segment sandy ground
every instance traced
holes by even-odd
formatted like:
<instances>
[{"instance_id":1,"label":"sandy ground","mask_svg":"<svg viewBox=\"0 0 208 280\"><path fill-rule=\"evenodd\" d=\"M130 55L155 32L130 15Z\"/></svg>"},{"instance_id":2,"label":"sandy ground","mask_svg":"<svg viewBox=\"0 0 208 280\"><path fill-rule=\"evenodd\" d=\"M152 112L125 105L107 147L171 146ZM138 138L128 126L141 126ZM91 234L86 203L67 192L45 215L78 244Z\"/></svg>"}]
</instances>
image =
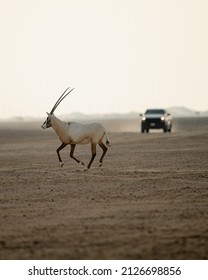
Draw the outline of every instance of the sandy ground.
<instances>
[{"instance_id":1,"label":"sandy ground","mask_svg":"<svg viewBox=\"0 0 208 280\"><path fill-rule=\"evenodd\" d=\"M103 167L98 168L98 161L101 154L100 148L90 171L84 172L82 167L69 158L69 146L61 153L65 163L64 167L60 168L55 150L61 144L52 130L42 131L39 123L0 123L0 259L208 259L208 119L204 118L197 119L175 119L173 133L164 133L160 131L144 134L139 133L139 127L138 120L102 121L108 130L112 145L109 149ZM77 157L87 163L90 157L90 145L77 146L75 153Z\"/></svg>"}]
</instances>

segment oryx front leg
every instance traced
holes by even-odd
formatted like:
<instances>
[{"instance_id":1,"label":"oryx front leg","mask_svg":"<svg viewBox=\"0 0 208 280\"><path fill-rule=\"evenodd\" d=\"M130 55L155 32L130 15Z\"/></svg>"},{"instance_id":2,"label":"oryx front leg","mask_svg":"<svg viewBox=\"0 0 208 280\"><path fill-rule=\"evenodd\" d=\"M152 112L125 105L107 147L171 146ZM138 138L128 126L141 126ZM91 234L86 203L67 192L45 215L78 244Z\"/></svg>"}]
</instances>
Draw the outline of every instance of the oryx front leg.
<instances>
[{"instance_id":1,"label":"oryx front leg","mask_svg":"<svg viewBox=\"0 0 208 280\"><path fill-rule=\"evenodd\" d=\"M60 147L56 150L59 160L61 168L62 166L63 168L63 164L59 151L60 153L60 149L61 150L68 145L64 143L62 143Z\"/></svg>"},{"instance_id":2,"label":"oryx front leg","mask_svg":"<svg viewBox=\"0 0 208 280\"><path fill-rule=\"evenodd\" d=\"M99 162L99 166L101 167L103 163L103 159L108 149L101 141L99 144L99 146L102 148L103 152Z\"/></svg>"},{"instance_id":3,"label":"oryx front leg","mask_svg":"<svg viewBox=\"0 0 208 280\"><path fill-rule=\"evenodd\" d=\"M76 144L71 144L70 158L71 157L72 158L77 162L82 164L83 166L84 164L85 163L81 161L74 157L74 152Z\"/></svg>"},{"instance_id":4,"label":"oryx front leg","mask_svg":"<svg viewBox=\"0 0 208 280\"><path fill-rule=\"evenodd\" d=\"M91 143L91 148L92 154L91 159L87 167L89 169L91 165L94 160L94 159L96 156L96 143Z\"/></svg>"}]
</instances>

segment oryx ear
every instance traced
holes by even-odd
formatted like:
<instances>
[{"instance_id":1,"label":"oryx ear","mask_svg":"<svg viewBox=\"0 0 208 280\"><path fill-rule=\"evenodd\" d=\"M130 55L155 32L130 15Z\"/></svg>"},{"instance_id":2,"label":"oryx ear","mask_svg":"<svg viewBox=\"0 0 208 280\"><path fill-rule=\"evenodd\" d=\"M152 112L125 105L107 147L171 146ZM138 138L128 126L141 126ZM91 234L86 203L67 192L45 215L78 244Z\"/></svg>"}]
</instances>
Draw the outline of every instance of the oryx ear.
<instances>
[{"instance_id":1,"label":"oryx ear","mask_svg":"<svg viewBox=\"0 0 208 280\"><path fill-rule=\"evenodd\" d=\"M46 111L47 115L51 115L47 112Z\"/></svg>"}]
</instances>

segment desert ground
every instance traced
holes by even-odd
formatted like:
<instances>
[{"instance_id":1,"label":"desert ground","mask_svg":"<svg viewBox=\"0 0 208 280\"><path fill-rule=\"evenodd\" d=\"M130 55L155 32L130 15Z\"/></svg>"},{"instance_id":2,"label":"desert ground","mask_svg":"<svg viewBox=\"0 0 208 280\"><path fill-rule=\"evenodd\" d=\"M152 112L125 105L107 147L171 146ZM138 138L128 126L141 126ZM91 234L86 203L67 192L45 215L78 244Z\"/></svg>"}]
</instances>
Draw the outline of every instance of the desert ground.
<instances>
[{"instance_id":1,"label":"desert ground","mask_svg":"<svg viewBox=\"0 0 208 280\"><path fill-rule=\"evenodd\" d=\"M61 153L64 163L63 168L59 166L56 149L61 144L52 129L44 130L40 128L41 122L12 122L0 122L0 259L110 259L208 259L208 118L183 118L173 120L173 133L164 133L160 130L141 134L140 129L139 119L113 120L99 120L107 129L111 143L102 167L97 166L102 151L97 148L97 156L90 171L84 171L82 166L78 164L69 157L69 145ZM75 155L87 164L90 158L90 145L81 145L76 147Z\"/></svg>"}]
</instances>

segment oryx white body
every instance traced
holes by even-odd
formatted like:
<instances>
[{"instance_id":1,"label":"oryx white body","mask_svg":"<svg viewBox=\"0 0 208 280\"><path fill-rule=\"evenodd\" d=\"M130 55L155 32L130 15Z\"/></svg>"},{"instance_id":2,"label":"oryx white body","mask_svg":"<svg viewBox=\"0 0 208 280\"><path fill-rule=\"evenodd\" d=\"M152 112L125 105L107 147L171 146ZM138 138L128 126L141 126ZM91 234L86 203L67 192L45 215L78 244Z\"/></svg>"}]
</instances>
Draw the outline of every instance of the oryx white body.
<instances>
[{"instance_id":1,"label":"oryx white body","mask_svg":"<svg viewBox=\"0 0 208 280\"><path fill-rule=\"evenodd\" d=\"M100 123L91 123L83 124L75 122L66 122L62 121L55 116L56 115L51 115L51 125L54 130L58 136L60 140L66 144L84 144L95 143L97 144L105 135L106 134L105 129Z\"/></svg>"},{"instance_id":2,"label":"oryx white body","mask_svg":"<svg viewBox=\"0 0 208 280\"><path fill-rule=\"evenodd\" d=\"M44 129L51 127L53 128L62 143L60 147L57 150L57 152L60 164L63 166L63 163L59 153L66 145L71 145L71 150L70 155L73 159L79 163L84 164L83 162L74 157L74 152L76 144L87 144L91 143L91 148L92 154L91 159L87 167L89 169L96 155L96 147L97 143L102 149L103 153L100 159L99 164L101 166L104 157L108 149L103 142L105 138L107 146L109 141L104 127L99 123L93 123L83 124L75 122L65 122L56 117L53 113L62 100L69 94L69 92L63 97L66 91L65 91L56 103L51 111L46 120L41 127Z\"/></svg>"}]
</instances>

